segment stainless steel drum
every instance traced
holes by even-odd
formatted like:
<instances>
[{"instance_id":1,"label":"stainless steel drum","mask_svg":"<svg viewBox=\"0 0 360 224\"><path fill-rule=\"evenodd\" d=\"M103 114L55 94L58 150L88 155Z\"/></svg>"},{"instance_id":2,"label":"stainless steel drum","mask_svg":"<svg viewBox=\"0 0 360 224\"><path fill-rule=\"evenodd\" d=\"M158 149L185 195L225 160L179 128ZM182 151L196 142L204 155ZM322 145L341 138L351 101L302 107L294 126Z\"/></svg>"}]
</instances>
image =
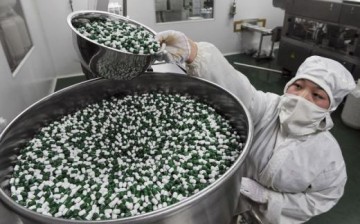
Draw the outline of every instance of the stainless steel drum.
<instances>
[{"instance_id":1,"label":"stainless steel drum","mask_svg":"<svg viewBox=\"0 0 360 224\"><path fill-rule=\"evenodd\" d=\"M17 215L24 223L59 223L63 224L83 223L156 224L228 224L232 219L239 196L240 182L241 175L239 173L240 167L250 147L253 131L252 123L248 112L240 101L224 89L208 81L180 74L162 73L148 73L127 81L121 80L94 79L80 83L54 93L40 100L28 108L19 115L9 124L0 137L0 199L9 209L12 213ZM10 188L9 183L20 147L33 136L42 127L64 115L75 111L87 105L113 95L122 96L135 93L144 93L159 91L166 93L174 93L187 94L202 102L210 104L221 114L227 118L242 137L243 142L245 142L242 152L235 162L226 173L209 186L195 194L173 205L151 212L131 217L113 220L91 221L68 220L46 216L32 211L16 203L10 196Z\"/></svg>"},{"instance_id":2,"label":"stainless steel drum","mask_svg":"<svg viewBox=\"0 0 360 224\"><path fill-rule=\"evenodd\" d=\"M154 35L157 34L152 29L138 22L122 16L103 11L85 10L83 11L76 11L68 15L67 22L72 31L73 37L73 44L81 63L84 68L92 73L94 77L101 77L109 79L113 79L124 80L133 78L145 71L154 62L156 58L154 54L135 54L123 51L100 44L95 41L88 38L81 34L74 26L74 24L89 21L94 18L104 18L128 23L136 26L137 27L142 27ZM162 50L158 50L157 54L161 54Z\"/></svg>"}]
</instances>

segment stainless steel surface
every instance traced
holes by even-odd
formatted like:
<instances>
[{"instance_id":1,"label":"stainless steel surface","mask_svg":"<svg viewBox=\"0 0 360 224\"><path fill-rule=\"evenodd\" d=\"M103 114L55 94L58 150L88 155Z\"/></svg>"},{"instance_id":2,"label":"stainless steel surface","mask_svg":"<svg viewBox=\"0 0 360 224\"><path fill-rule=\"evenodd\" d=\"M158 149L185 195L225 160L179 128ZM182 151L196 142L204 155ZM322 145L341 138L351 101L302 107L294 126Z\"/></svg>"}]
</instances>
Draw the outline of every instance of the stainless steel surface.
<instances>
[{"instance_id":1,"label":"stainless steel surface","mask_svg":"<svg viewBox=\"0 0 360 224\"><path fill-rule=\"evenodd\" d=\"M343 0L344 3L351 3L356 4L360 4L360 0Z\"/></svg>"},{"instance_id":2,"label":"stainless steel surface","mask_svg":"<svg viewBox=\"0 0 360 224\"><path fill-rule=\"evenodd\" d=\"M328 0L324 1L312 0L305 1L297 0L286 1L285 15L280 42L278 54L278 64L287 72L294 75L299 66L307 56L317 55L333 59L344 65L352 74L355 80L360 76L360 39L358 38L360 30L360 4L355 4L343 3L339 1Z\"/></svg>"},{"instance_id":3,"label":"stainless steel surface","mask_svg":"<svg viewBox=\"0 0 360 224\"><path fill-rule=\"evenodd\" d=\"M181 66L176 64L163 62L155 62L151 67L153 72L160 73L165 73L169 72L171 73L186 74L186 73L185 69Z\"/></svg>"},{"instance_id":4,"label":"stainless steel surface","mask_svg":"<svg viewBox=\"0 0 360 224\"><path fill-rule=\"evenodd\" d=\"M147 30L154 35L156 34L153 30L135 21L125 17L107 12L86 10L87 11L77 11L68 15L67 20L68 25L72 30L74 47L80 59L82 66L93 73L97 77L101 77L109 79L124 80L131 79L139 75L147 69L155 60L155 55L149 54L134 54L102 45L84 36L77 31L73 24L85 22L92 18L108 18L114 20L126 22L133 25L140 26ZM160 51L157 53L161 53L161 49Z\"/></svg>"},{"instance_id":5,"label":"stainless steel surface","mask_svg":"<svg viewBox=\"0 0 360 224\"><path fill-rule=\"evenodd\" d=\"M127 0L123 0L123 16L125 16L126 18L127 14Z\"/></svg>"},{"instance_id":6,"label":"stainless steel surface","mask_svg":"<svg viewBox=\"0 0 360 224\"><path fill-rule=\"evenodd\" d=\"M295 15L300 15L309 18L314 18L314 19L337 23L341 12L342 3L327 1L309 0L305 1L301 0L293 0L291 1L286 1L286 5L285 9L286 13L294 14Z\"/></svg>"},{"instance_id":7,"label":"stainless steel surface","mask_svg":"<svg viewBox=\"0 0 360 224\"><path fill-rule=\"evenodd\" d=\"M16 214L25 223L101 223L138 224L143 223L152 224L156 223L165 224L229 224L234 214L240 192L240 166L248 152L253 134L253 129L249 114L240 101L227 91L216 85L201 79L180 74L168 73L148 73L130 80L120 80L92 79L56 92L42 99L28 108L19 115L9 124L0 137L0 200L12 211L12 215ZM215 182L201 191L178 203L156 211L132 217L114 220L92 221L78 221L55 218L42 215L29 210L19 205L9 197L9 182L19 149L29 139L43 126L64 115L75 111L89 104L113 95L122 96L135 93L155 92L153 91L161 91L165 93L185 93L201 101L211 105L221 114L227 118L238 131L245 143L243 151L229 170Z\"/></svg>"},{"instance_id":8,"label":"stainless steel surface","mask_svg":"<svg viewBox=\"0 0 360 224\"><path fill-rule=\"evenodd\" d=\"M0 201L0 224L21 224L23 223L19 217L19 216L12 212Z\"/></svg>"},{"instance_id":9,"label":"stainless steel surface","mask_svg":"<svg viewBox=\"0 0 360 224\"><path fill-rule=\"evenodd\" d=\"M360 22L359 24L360 18L360 1L356 4L352 3L350 4L346 4L346 3L342 5L341 14L339 19L339 23L342 24L351 26L359 28L360 26ZM360 54L357 55L360 56Z\"/></svg>"},{"instance_id":10,"label":"stainless steel surface","mask_svg":"<svg viewBox=\"0 0 360 224\"><path fill-rule=\"evenodd\" d=\"M273 0L272 3L273 6L278 8L285 9L286 1L287 0Z\"/></svg>"}]
</instances>

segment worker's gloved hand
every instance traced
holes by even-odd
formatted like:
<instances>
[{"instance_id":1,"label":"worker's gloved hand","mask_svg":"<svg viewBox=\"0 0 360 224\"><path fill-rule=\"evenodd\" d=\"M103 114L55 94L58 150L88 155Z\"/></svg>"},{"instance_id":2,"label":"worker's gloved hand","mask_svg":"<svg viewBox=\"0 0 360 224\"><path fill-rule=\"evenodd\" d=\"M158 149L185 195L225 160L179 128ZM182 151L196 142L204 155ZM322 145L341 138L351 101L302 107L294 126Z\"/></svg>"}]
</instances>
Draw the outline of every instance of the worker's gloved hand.
<instances>
[{"instance_id":1,"label":"worker's gloved hand","mask_svg":"<svg viewBox=\"0 0 360 224\"><path fill-rule=\"evenodd\" d=\"M184 33L177 31L171 30L167 30L169 31L158 32L155 38L162 44L165 43L166 45L164 53L161 59L165 60L166 62L175 63L181 63L188 62L190 54L191 54L191 45L188 38L187 37Z\"/></svg>"},{"instance_id":2,"label":"worker's gloved hand","mask_svg":"<svg viewBox=\"0 0 360 224\"><path fill-rule=\"evenodd\" d=\"M267 189L255 181L249 178L243 177L242 176L241 182L240 193L245 196L254 201L260 203L267 203L268 199L268 196Z\"/></svg>"}]
</instances>

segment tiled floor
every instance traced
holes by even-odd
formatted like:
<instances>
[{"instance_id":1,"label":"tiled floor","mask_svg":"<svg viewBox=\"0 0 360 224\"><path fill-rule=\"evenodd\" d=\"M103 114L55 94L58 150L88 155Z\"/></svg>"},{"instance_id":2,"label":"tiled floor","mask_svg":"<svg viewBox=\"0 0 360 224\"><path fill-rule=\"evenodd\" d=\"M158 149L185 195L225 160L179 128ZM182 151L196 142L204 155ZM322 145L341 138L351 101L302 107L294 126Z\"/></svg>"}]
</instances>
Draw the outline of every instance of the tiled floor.
<instances>
[{"instance_id":1,"label":"tiled floor","mask_svg":"<svg viewBox=\"0 0 360 224\"><path fill-rule=\"evenodd\" d=\"M315 218L306 223L311 224L360 224L360 130L355 130L344 125L340 117L343 104L332 115L335 126L331 131L339 143L343 151L343 155L347 164L348 180L344 195L338 204L328 212ZM284 86L290 77L282 75L278 73L259 69L236 65L233 66L246 75L254 86L258 89L267 92L273 92L282 95ZM250 57L245 55L232 55L226 57L231 63L238 62L272 69L281 70L276 64L276 59L257 61ZM63 78L58 80L55 90L58 90L65 87L85 80L85 77L78 76L80 77Z\"/></svg>"},{"instance_id":2,"label":"tiled floor","mask_svg":"<svg viewBox=\"0 0 360 224\"><path fill-rule=\"evenodd\" d=\"M76 84L86 80L85 76L76 76L72 77L58 78L56 81L55 91L57 91L64 88L74 84Z\"/></svg>"}]
</instances>

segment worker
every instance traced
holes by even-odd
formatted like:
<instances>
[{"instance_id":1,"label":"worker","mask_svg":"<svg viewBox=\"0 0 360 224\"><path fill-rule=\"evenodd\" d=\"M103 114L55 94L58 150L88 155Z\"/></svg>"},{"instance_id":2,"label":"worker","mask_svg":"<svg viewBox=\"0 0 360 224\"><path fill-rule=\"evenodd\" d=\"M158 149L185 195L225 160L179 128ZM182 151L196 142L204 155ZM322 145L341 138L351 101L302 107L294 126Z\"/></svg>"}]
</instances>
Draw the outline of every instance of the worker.
<instances>
[{"instance_id":1,"label":"worker","mask_svg":"<svg viewBox=\"0 0 360 224\"><path fill-rule=\"evenodd\" d=\"M339 105L347 94L356 86L351 74L339 63L333 60L318 56L311 56L302 63L296 74L286 85L282 96L272 93L266 93L255 89L245 75L235 69L215 46L206 42L194 42L181 32L169 30L158 33L156 38L162 43L166 44L164 59L169 62L186 63L188 74L214 82L238 97L249 111L254 125L253 140L251 147L241 169L242 175L240 191L239 209L243 212L249 210L253 212L263 223L281 224L302 223L315 216L330 210L342 197L347 179L345 163L338 143L329 131L334 126L330 115Z\"/></svg>"}]
</instances>

